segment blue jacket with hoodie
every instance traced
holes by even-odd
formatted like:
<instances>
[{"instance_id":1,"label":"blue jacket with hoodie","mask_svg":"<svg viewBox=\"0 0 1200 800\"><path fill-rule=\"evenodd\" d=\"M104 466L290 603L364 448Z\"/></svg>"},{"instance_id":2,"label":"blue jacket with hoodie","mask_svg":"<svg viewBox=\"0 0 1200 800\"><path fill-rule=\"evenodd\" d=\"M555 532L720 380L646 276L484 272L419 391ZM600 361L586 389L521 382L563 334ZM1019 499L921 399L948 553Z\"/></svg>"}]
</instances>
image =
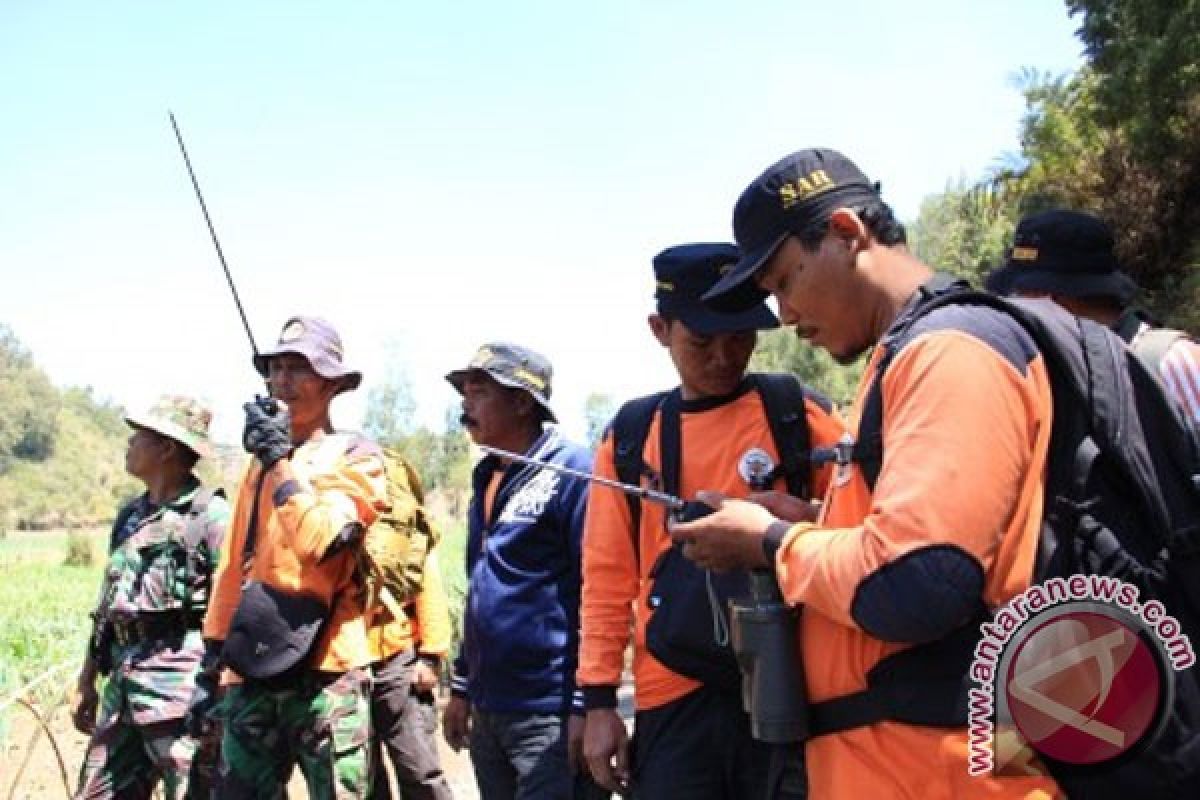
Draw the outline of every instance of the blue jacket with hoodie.
<instances>
[{"instance_id":1,"label":"blue jacket with hoodie","mask_svg":"<svg viewBox=\"0 0 1200 800\"><path fill-rule=\"evenodd\" d=\"M573 709L582 711L582 695L574 689L579 639L579 610L581 579L581 546L588 482L547 469L512 462L506 469L496 457L490 455L481 460L473 472L473 494L468 513L467 569L468 583L461 648L454 664L453 693L467 696L473 705L490 712L565 713ZM592 468L592 452L562 438L554 428L547 429L524 455L586 472ZM484 519L484 499L493 471L504 469L493 503L490 518Z\"/></svg>"}]
</instances>

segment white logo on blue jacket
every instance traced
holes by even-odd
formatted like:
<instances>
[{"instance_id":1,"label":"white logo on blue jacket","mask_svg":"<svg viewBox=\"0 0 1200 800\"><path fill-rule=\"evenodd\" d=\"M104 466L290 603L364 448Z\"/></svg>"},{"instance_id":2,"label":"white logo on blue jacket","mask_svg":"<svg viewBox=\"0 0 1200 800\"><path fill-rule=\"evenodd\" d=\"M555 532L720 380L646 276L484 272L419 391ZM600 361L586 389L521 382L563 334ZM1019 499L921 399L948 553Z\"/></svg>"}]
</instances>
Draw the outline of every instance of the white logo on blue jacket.
<instances>
[{"instance_id":1,"label":"white logo on blue jacket","mask_svg":"<svg viewBox=\"0 0 1200 800\"><path fill-rule=\"evenodd\" d=\"M526 523L533 522L543 514L546 506L557 494L561 477L558 473L548 470L541 470L518 491L509 498L497 523Z\"/></svg>"}]
</instances>

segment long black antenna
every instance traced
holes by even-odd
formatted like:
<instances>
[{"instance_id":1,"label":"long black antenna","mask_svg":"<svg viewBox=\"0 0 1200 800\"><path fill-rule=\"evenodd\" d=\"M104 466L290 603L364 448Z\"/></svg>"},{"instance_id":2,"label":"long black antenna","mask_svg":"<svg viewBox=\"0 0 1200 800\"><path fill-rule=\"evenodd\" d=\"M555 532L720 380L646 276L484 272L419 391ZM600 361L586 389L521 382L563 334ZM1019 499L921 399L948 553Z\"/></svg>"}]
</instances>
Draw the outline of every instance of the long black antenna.
<instances>
[{"instance_id":1,"label":"long black antenna","mask_svg":"<svg viewBox=\"0 0 1200 800\"><path fill-rule=\"evenodd\" d=\"M253 354L256 360L259 354L253 335L221 247L195 174L178 125L173 112L168 111L170 120L182 155L217 254L233 296L236 307L250 342Z\"/></svg>"}]
</instances>

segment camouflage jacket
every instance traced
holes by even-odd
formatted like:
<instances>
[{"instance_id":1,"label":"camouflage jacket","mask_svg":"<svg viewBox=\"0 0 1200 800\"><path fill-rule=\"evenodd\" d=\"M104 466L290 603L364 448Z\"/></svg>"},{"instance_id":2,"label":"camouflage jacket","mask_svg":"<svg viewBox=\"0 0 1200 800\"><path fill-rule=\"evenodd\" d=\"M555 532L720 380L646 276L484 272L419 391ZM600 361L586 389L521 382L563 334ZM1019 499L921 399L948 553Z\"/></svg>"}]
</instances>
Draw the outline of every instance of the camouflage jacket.
<instances>
[{"instance_id":1,"label":"camouflage jacket","mask_svg":"<svg viewBox=\"0 0 1200 800\"><path fill-rule=\"evenodd\" d=\"M115 713L127 712L135 725L183 717L204 649L198 623L206 608L229 516L229 505L222 495L210 493L194 481L177 499L162 506L153 505L144 494L122 510L113 531L112 546L97 611L97 626L128 629L140 619L169 620L168 634L148 637L107 637L108 659L111 669L105 695L117 702L104 704ZM212 498L194 509L193 502L201 493Z\"/></svg>"}]
</instances>

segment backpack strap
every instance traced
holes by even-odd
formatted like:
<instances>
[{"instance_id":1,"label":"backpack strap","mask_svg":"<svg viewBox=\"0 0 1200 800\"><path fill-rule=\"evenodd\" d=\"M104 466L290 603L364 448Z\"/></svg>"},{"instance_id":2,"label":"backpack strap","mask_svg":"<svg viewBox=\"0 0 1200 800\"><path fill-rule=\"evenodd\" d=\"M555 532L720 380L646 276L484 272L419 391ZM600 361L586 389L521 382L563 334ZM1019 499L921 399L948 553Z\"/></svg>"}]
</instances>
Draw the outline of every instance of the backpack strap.
<instances>
[{"instance_id":1,"label":"backpack strap","mask_svg":"<svg viewBox=\"0 0 1200 800\"><path fill-rule=\"evenodd\" d=\"M682 396L679 389L668 392L660 407L660 421L659 430L662 489L669 494L679 496L682 464L681 417Z\"/></svg>"},{"instance_id":2,"label":"backpack strap","mask_svg":"<svg viewBox=\"0 0 1200 800\"><path fill-rule=\"evenodd\" d=\"M907 341L907 334L913 325L936 308L961 301L966 294L988 296L975 291L964 281L940 272L919 288L915 302L879 344L883 349L870 387L864 399L851 460L858 464L869 489L874 490L883 461L883 412L882 381L885 373L903 343Z\"/></svg>"},{"instance_id":3,"label":"backpack strap","mask_svg":"<svg viewBox=\"0 0 1200 800\"><path fill-rule=\"evenodd\" d=\"M640 485L644 476L656 484L660 482L660 477L644 460L643 455L645 443L654 417L668 392L662 392L634 399L624 404L613 418L611 425L613 439L614 465L618 481L633 485ZM641 503L637 497L626 493L625 497L629 507L635 554L640 555L638 546L640 525Z\"/></svg>"},{"instance_id":4,"label":"backpack strap","mask_svg":"<svg viewBox=\"0 0 1200 800\"><path fill-rule=\"evenodd\" d=\"M752 376L763 403L772 438L779 453L780 463L768 477L771 484L782 475L790 495L807 499L811 491L811 436L807 418L806 399L811 398L828 412L832 412L832 404L827 398L804 388L792 374L759 373Z\"/></svg>"}]
</instances>

